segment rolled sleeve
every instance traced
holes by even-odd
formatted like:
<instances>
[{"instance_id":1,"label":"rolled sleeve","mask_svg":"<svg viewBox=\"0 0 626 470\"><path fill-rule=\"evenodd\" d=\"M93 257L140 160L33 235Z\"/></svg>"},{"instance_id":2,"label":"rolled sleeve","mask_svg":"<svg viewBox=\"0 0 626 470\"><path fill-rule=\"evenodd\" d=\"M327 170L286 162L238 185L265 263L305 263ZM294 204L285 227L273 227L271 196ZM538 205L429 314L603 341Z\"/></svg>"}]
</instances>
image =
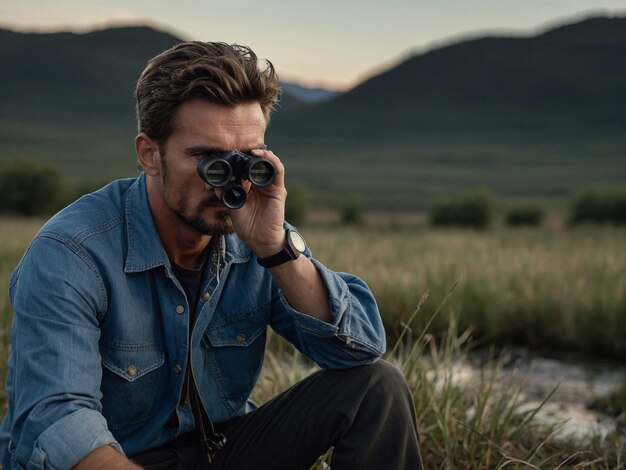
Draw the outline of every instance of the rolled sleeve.
<instances>
[{"instance_id":1,"label":"rolled sleeve","mask_svg":"<svg viewBox=\"0 0 626 470\"><path fill-rule=\"evenodd\" d=\"M295 329L293 338L289 338L297 348L323 368L346 368L374 362L384 354L386 346L384 329L376 302L366 283L354 275L331 271L318 261L312 258L311 259L328 291L332 322L328 323L294 309L280 291L281 306L294 321Z\"/></svg>"},{"instance_id":2,"label":"rolled sleeve","mask_svg":"<svg viewBox=\"0 0 626 470\"><path fill-rule=\"evenodd\" d=\"M19 267L19 279L15 277L10 287L14 311L12 334L12 350L7 388L9 399L9 422L3 424L9 432L12 443L11 460L13 467L35 469L69 469L93 449L107 444L122 449L108 430L106 421L102 414L100 385L102 372L98 341L100 336L97 316L104 304L103 287L88 260L71 251L66 244L48 237L40 237L34 241Z\"/></svg>"},{"instance_id":3,"label":"rolled sleeve","mask_svg":"<svg viewBox=\"0 0 626 470\"><path fill-rule=\"evenodd\" d=\"M80 409L59 420L44 431L36 442L27 468L38 469L50 468L55 469L68 469L73 467L85 456L96 449L109 444L119 452L123 454L123 450L108 429L106 421L102 415L96 411L88 409Z\"/></svg>"}]
</instances>

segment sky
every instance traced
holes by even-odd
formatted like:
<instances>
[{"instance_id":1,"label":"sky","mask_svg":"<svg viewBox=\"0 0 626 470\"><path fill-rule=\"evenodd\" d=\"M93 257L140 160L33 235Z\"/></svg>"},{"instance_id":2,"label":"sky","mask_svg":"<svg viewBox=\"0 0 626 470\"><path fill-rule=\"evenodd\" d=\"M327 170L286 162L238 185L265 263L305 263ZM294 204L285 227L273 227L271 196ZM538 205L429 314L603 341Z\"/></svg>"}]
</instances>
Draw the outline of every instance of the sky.
<instances>
[{"instance_id":1,"label":"sky","mask_svg":"<svg viewBox=\"0 0 626 470\"><path fill-rule=\"evenodd\" d=\"M0 0L0 27L30 32L71 31L82 32L114 25L145 24L168 31L185 40L222 41L250 46L260 57L268 59L275 65L281 79L298 82L307 86L321 86L342 90L348 89L366 78L399 62L408 56L466 38L488 34L526 36L536 34L556 25L574 22L595 15L626 16L626 1L575 0L291 0L51 0Z\"/></svg>"}]
</instances>

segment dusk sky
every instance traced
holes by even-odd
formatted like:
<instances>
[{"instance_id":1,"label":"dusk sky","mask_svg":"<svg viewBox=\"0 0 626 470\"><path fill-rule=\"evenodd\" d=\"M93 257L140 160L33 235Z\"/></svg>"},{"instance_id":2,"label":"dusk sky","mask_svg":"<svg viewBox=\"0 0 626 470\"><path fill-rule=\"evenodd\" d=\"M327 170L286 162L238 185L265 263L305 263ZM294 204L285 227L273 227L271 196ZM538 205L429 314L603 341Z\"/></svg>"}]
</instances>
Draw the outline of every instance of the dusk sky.
<instances>
[{"instance_id":1,"label":"dusk sky","mask_svg":"<svg viewBox=\"0 0 626 470\"><path fill-rule=\"evenodd\" d=\"M532 35L553 26L595 15L626 16L626 0L613 1L589 0L385 0L325 0L315 1L257 0L205 1L195 0L176 1L166 0L0 0L0 27L25 31L92 30L115 24L146 24L169 31L184 39L212 41L216 40L249 45L261 57L269 59L274 63L281 77L308 85L320 85L342 89L349 88L364 78L399 61L410 54L426 50L461 38L490 34Z\"/></svg>"}]
</instances>

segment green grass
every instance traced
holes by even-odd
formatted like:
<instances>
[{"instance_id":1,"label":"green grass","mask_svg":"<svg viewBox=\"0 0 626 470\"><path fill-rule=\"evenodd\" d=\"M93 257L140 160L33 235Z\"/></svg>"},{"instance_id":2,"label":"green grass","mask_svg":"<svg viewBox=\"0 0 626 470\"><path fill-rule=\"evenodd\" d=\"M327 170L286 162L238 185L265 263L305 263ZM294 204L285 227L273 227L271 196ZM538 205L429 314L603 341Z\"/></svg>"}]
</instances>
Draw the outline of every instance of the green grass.
<instances>
[{"instance_id":1,"label":"green grass","mask_svg":"<svg viewBox=\"0 0 626 470\"><path fill-rule=\"evenodd\" d=\"M626 165L622 157L626 149L626 141L619 132L608 132L598 135L582 130L573 138L550 131L509 131L487 130L471 133L406 131L404 138L381 138L369 127L367 136L360 137L358 127L344 135L318 134L306 127L294 136L280 126L287 124L278 119L268 129L267 144L284 162L287 168L287 182L303 182L311 189L314 203L319 207L335 207L347 197L359 196L368 208L389 211L425 210L438 195L459 194L479 188L488 188L506 205L527 201L544 204L548 207L564 207L570 196L582 187L620 186L626 178ZM16 159L36 159L51 165L63 173L71 184L94 179L110 179L135 175L134 128L132 117L112 115L86 119L65 114L59 109L59 115L38 121L27 118L0 118L0 166Z\"/></svg>"},{"instance_id":2,"label":"green grass","mask_svg":"<svg viewBox=\"0 0 626 470\"><path fill-rule=\"evenodd\" d=\"M286 122L278 115L268 131L268 144L284 161L288 170L286 178L303 181L315 189L315 202L324 207L334 207L348 195L358 194L368 207L378 210L393 210L408 211L428 208L435 196L461 193L483 187L492 191L507 204L526 198L536 202L547 201L550 207L563 207L570 195L582 187L620 185L626 176L626 166L622 157L626 148L626 141L606 128L606 133L577 127L575 135L562 123L542 129L504 129L489 126L469 132L424 128L420 126L405 129L393 136L381 135L374 122L361 126L347 121L330 135L323 124L328 118L321 114L316 119L321 122L319 131L310 119L305 126Z\"/></svg>"}]
</instances>

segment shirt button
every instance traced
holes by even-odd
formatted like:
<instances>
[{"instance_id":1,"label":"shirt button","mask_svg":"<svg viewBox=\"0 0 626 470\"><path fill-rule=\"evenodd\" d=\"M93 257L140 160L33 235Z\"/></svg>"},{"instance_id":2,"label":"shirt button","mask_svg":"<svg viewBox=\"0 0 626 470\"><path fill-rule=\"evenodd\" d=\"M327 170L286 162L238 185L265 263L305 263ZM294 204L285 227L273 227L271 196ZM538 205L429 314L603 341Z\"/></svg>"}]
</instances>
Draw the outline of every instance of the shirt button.
<instances>
[{"instance_id":1,"label":"shirt button","mask_svg":"<svg viewBox=\"0 0 626 470\"><path fill-rule=\"evenodd\" d=\"M202 298L205 302L209 300L210 296L211 295L207 292L205 292L202 294Z\"/></svg>"},{"instance_id":2,"label":"shirt button","mask_svg":"<svg viewBox=\"0 0 626 470\"><path fill-rule=\"evenodd\" d=\"M246 338L246 335L243 333L238 333L236 336L236 341L240 343L241 343L245 342Z\"/></svg>"},{"instance_id":3,"label":"shirt button","mask_svg":"<svg viewBox=\"0 0 626 470\"><path fill-rule=\"evenodd\" d=\"M183 314L185 311L185 307L182 305L178 305L176 308L176 312L179 314Z\"/></svg>"},{"instance_id":4,"label":"shirt button","mask_svg":"<svg viewBox=\"0 0 626 470\"><path fill-rule=\"evenodd\" d=\"M178 373L182 372L182 367L178 364L177 364L173 367L173 371L178 374Z\"/></svg>"},{"instance_id":5,"label":"shirt button","mask_svg":"<svg viewBox=\"0 0 626 470\"><path fill-rule=\"evenodd\" d=\"M131 364L131 365L128 366L127 371L130 376L133 377L137 374L137 370L136 366Z\"/></svg>"}]
</instances>

